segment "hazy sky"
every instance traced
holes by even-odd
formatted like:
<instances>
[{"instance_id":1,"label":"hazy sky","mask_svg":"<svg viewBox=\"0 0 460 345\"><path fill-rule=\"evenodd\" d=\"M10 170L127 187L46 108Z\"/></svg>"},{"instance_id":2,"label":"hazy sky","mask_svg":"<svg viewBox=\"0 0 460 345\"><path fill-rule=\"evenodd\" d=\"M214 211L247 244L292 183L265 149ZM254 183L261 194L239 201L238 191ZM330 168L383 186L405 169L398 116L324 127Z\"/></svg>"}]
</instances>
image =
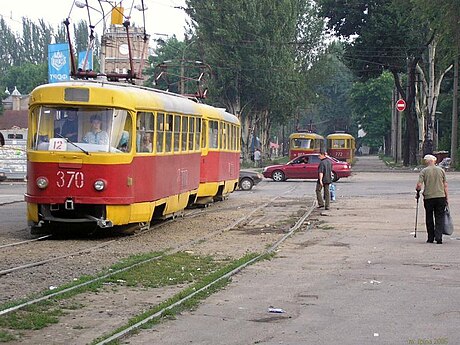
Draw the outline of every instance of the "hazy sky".
<instances>
[{"instance_id":1,"label":"hazy sky","mask_svg":"<svg viewBox=\"0 0 460 345\"><path fill-rule=\"evenodd\" d=\"M0 0L0 14L5 20L12 30L19 32L21 31L21 18L26 17L36 22L39 18L43 18L44 20L55 28L70 14L70 19L71 23L76 23L84 18L88 23L88 14L86 8L79 8L73 5L75 0ZM185 0L144 0L144 5L148 8L145 12L146 22L146 31L153 39L168 36L175 34L179 40L183 40L184 36L184 28L187 17L182 9L173 8L185 6ZM142 12L134 8L131 11L131 23L135 23L138 26L142 26ZM141 6L141 0L123 0L122 4L125 9L125 15L129 15L132 4ZM100 13L91 10L90 14L92 24L95 25L102 17ZM97 0L88 0L88 5L100 11L100 6ZM100 36L102 32L102 21L95 27ZM106 0L102 1L106 13L110 7ZM79 0L78 2L85 4L85 0ZM109 22L110 20L110 16L107 16ZM112 4L116 1L110 1ZM117 4L121 2L118 0Z\"/></svg>"}]
</instances>

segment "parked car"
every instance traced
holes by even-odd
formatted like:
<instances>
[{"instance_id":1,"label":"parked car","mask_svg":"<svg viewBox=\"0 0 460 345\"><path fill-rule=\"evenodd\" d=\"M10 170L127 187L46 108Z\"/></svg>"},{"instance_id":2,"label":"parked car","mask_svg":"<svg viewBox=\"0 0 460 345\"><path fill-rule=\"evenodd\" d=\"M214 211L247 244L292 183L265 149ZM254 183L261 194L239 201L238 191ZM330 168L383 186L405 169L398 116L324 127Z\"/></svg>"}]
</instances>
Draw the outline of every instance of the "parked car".
<instances>
[{"instance_id":1,"label":"parked car","mask_svg":"<svg viewBox=\"0 0 460 345\"><path fill-rule=\"evenodd\" d=\"M239 177L239 187L241 190L248 191L252 189L254 185L258 184L263 178L263 175L259 173L253 171L245 170L240 170Z\"/></svg>"},{"instance_id":2,"label":"parked car","mask_svg":"<svg viewBox=\"0 0 460 345\"><path fill-rule=\"evenodd\" d=\"M7 176L5 172L1 169L0 170L0 181L3 181L7 179Z\"/></svg>"},{"instance_id":3,"label":"parked car","mask_svg":"<svg viewBox=\"0 0 460 345\"><path fill-rule=\"evenodd\" d=\"M307 154L299 156L287 163L282 165L266 166L263 171L263 177L270 178L277 182L284 181L288 179L318 179L318 166L320 162L319 154L315 153L316 154ZM332 174L333 182L337 181L341 178L349 177L351 174L351 166L349 163L340 161L332 157L328 156L327 158L332 162Z\"/></svg>"}]
</instances>

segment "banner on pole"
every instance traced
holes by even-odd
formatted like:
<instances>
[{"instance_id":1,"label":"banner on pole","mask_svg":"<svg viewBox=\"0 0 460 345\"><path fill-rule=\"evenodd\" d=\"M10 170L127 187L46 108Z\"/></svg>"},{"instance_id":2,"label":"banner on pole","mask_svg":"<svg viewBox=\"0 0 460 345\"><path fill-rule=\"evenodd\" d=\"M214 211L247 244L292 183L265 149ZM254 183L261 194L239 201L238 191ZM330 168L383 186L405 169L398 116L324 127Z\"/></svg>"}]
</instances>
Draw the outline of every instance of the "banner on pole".
<instances>
[{"instance_id":1,"label":"banner on pole","mask_svg":"<svg viewBox=\"0 0 460 345\"><path fill-rule=\"evenodd\" d=\"M49 83L52 83L70 80L70 62L69 45L65 43L61 44L52 44L48 45L48 67Z\"/></svg>"},{"instance_id":2,"label":"banner on pole","mask_svg":"<svg viewBox=\"0 0 460 345\"><path fill-rule=\"evenodd\" d=\"M93 70L93 51L92 49L88 51L83 51L78 53L78 68L82 70L82 71Z\"/></svg>"}]
</instances>

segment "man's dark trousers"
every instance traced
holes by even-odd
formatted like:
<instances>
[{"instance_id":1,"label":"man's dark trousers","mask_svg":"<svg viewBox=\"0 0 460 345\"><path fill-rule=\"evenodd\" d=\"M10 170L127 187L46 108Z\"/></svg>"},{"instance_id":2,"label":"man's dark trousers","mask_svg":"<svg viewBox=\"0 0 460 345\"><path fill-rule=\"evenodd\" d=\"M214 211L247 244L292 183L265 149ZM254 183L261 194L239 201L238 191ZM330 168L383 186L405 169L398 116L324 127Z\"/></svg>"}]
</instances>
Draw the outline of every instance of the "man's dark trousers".
<instances>
[{"instance_id":1,"label":"man's dark trousers","mask_svg":"<svg viewBox=\"0 0 460 345\"><path fill-rule=\"evenodd\" d=\"M445 196L440 198L424 199L425 217L426 226L428 235L428 241L431 242L434 240L438 241L442 241L442 236L444 228L444 215L446 204L446 200Z\"/></svg>"}]
</instances>

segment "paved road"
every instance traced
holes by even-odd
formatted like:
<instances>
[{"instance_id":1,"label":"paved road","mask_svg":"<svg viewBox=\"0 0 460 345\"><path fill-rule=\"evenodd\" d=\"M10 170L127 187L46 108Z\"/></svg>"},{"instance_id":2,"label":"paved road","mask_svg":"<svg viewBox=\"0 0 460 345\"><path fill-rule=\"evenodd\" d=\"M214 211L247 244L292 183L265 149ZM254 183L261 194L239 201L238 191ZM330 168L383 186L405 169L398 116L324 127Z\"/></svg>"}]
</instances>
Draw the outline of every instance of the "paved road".
<instances>
[{"instance_id":1,"label":"paved road","mask_svg":"<svg viewBox=\"0 0 460 345\"><path fill-rule=\"evenodd\" d=\"M194 311L181 314L176 320L164 322L150 330L144 330L125 342L131 344L323 344L355 345L372 344L460 344L460 278L458 274L460 265L460 241L455 238L444 237L444 245L427 244L424 226L423 205L419 211L418 237L414 238L416 204L413 193L418 173L374 172L356 171L352 178L338 181L338 199L328 213L316 211L310 216L315 227L300 232L284 244L274 259L254 265L237 275L225 289L211 296ZM458 210L460 206L460 173L449 173L451 210ZM286 187L297 185L296 192L311 196L314 192L314 181L285 182ZM285 313L275 314L267 311L270 306L283 309ZM359 163L381 164L370 156ZM267 181L260 189L269 189L276 183ZM459 225L460 217L454 213L454 222Z\"/></svg>"}]
</instances>

